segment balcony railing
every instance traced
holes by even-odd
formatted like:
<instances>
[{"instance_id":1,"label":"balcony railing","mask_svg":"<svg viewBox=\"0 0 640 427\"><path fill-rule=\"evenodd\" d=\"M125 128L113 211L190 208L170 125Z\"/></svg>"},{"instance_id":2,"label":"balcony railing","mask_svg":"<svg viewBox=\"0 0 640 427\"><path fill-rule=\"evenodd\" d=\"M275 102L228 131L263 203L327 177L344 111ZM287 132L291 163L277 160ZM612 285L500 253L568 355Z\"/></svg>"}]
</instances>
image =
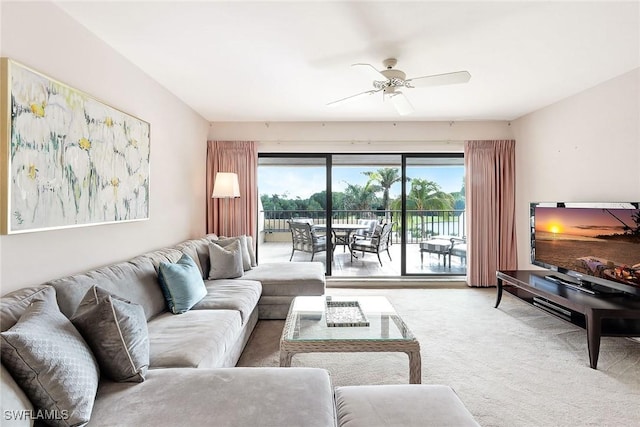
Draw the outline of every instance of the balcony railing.
<instances>
[{"instance_id":1,"label":"balcony railing","mask_svg":"<svg viewBox=\"0 0 640 427\"><path fill-rule=\"evenodd\" d=\"M430 236L443 235L464 237L466 227L466 218L464 210L407 210L407 243L418 243L426 239ZM391 221L394 225L392 238L394 243L400 243L404 234L401 225L401 210L334 210L331 216L333 224L338 223L355 223L359 219L376 219L380 222ZM266 234L290 232L287 221L293 218L312 218L315 224L326 224L326 212L322 210L266 210L259 213L264 217L263 230Z\"/></svg>"}]
</instances>

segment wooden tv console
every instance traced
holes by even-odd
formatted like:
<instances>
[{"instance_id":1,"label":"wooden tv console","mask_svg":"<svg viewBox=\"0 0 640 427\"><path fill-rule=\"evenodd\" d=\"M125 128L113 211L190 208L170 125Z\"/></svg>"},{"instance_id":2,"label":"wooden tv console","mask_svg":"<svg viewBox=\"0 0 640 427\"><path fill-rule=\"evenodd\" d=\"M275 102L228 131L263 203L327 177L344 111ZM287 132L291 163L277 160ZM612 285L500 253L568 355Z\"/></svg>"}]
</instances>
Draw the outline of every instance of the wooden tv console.
<instances>
[{"instance_id":1,"label":"wooden tv console","mask_svg":"<svg viewBox=\"0 0 640 427\"><path fill-rule=\"evenodd\" d=\"M586 329L590 364L591 368L596 369L598 360L601 336L640 337L640 298L629 296L592 294L544 279L553 272L541 271L511 270L513 271L497 271L497 298L495 306L497 308L501 300L503 289L523 300L559 318Z\"/></svg>"}]
</instances>

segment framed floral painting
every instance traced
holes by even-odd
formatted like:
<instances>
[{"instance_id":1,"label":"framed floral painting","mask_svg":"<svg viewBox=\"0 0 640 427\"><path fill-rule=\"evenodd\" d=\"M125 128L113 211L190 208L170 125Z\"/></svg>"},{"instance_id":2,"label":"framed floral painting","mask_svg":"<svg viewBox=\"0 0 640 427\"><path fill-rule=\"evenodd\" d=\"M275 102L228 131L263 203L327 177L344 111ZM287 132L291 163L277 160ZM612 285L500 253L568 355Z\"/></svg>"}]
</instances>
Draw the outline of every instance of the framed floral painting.
<instances>
[{"instance_id":1,"label":"framed floral painting","mask_svg":"<svg viewBox=\"0 0 640 427\"><path fill-rule=\"evenodd\" d=\"M107 105L90 96L7 58L1 58L0 104L0 148L1 234L8 234L149 219L149 185L150 127L148 123Z\"/></svg>"}]
</instances>

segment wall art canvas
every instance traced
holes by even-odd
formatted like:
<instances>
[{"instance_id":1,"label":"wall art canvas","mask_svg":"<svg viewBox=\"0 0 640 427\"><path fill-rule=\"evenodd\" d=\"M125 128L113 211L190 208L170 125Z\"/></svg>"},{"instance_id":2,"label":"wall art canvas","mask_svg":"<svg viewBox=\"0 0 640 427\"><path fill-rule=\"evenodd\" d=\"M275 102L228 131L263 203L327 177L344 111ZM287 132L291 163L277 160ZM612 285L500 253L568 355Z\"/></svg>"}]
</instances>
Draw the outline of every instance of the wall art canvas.
<instances>
[{"instance_id":1,"label":"wall art canvas","mask_svg":"<svg viewBox=\"0 0 640 427\"><path fill-rule=\"evenodd\" d=\"M2 136L0 152L2 156L0 181L2 217L1 233L6 234L149 219L149 186L150 124L109 106L86 94L48 77L7 58L2 58L0 90Z\"/></svg>"}]
</instances>

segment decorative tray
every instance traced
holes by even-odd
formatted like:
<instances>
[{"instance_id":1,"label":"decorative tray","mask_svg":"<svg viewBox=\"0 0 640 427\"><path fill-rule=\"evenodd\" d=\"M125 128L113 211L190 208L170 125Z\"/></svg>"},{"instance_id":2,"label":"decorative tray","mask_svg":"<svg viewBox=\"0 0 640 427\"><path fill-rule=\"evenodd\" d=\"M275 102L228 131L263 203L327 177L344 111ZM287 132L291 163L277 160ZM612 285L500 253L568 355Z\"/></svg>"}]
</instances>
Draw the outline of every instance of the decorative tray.
<instances>
[{"instance_id":1,"label":"decorative tray","mask_svg":"<svg viewBox=\"0 0 640 427\"><path fill-rule=\"evenodd\" d=\"M336 301L326 300L326 321L328 327L365 327L370 326L370 324L357 301Z\"/></svg>"}]
</instances>

